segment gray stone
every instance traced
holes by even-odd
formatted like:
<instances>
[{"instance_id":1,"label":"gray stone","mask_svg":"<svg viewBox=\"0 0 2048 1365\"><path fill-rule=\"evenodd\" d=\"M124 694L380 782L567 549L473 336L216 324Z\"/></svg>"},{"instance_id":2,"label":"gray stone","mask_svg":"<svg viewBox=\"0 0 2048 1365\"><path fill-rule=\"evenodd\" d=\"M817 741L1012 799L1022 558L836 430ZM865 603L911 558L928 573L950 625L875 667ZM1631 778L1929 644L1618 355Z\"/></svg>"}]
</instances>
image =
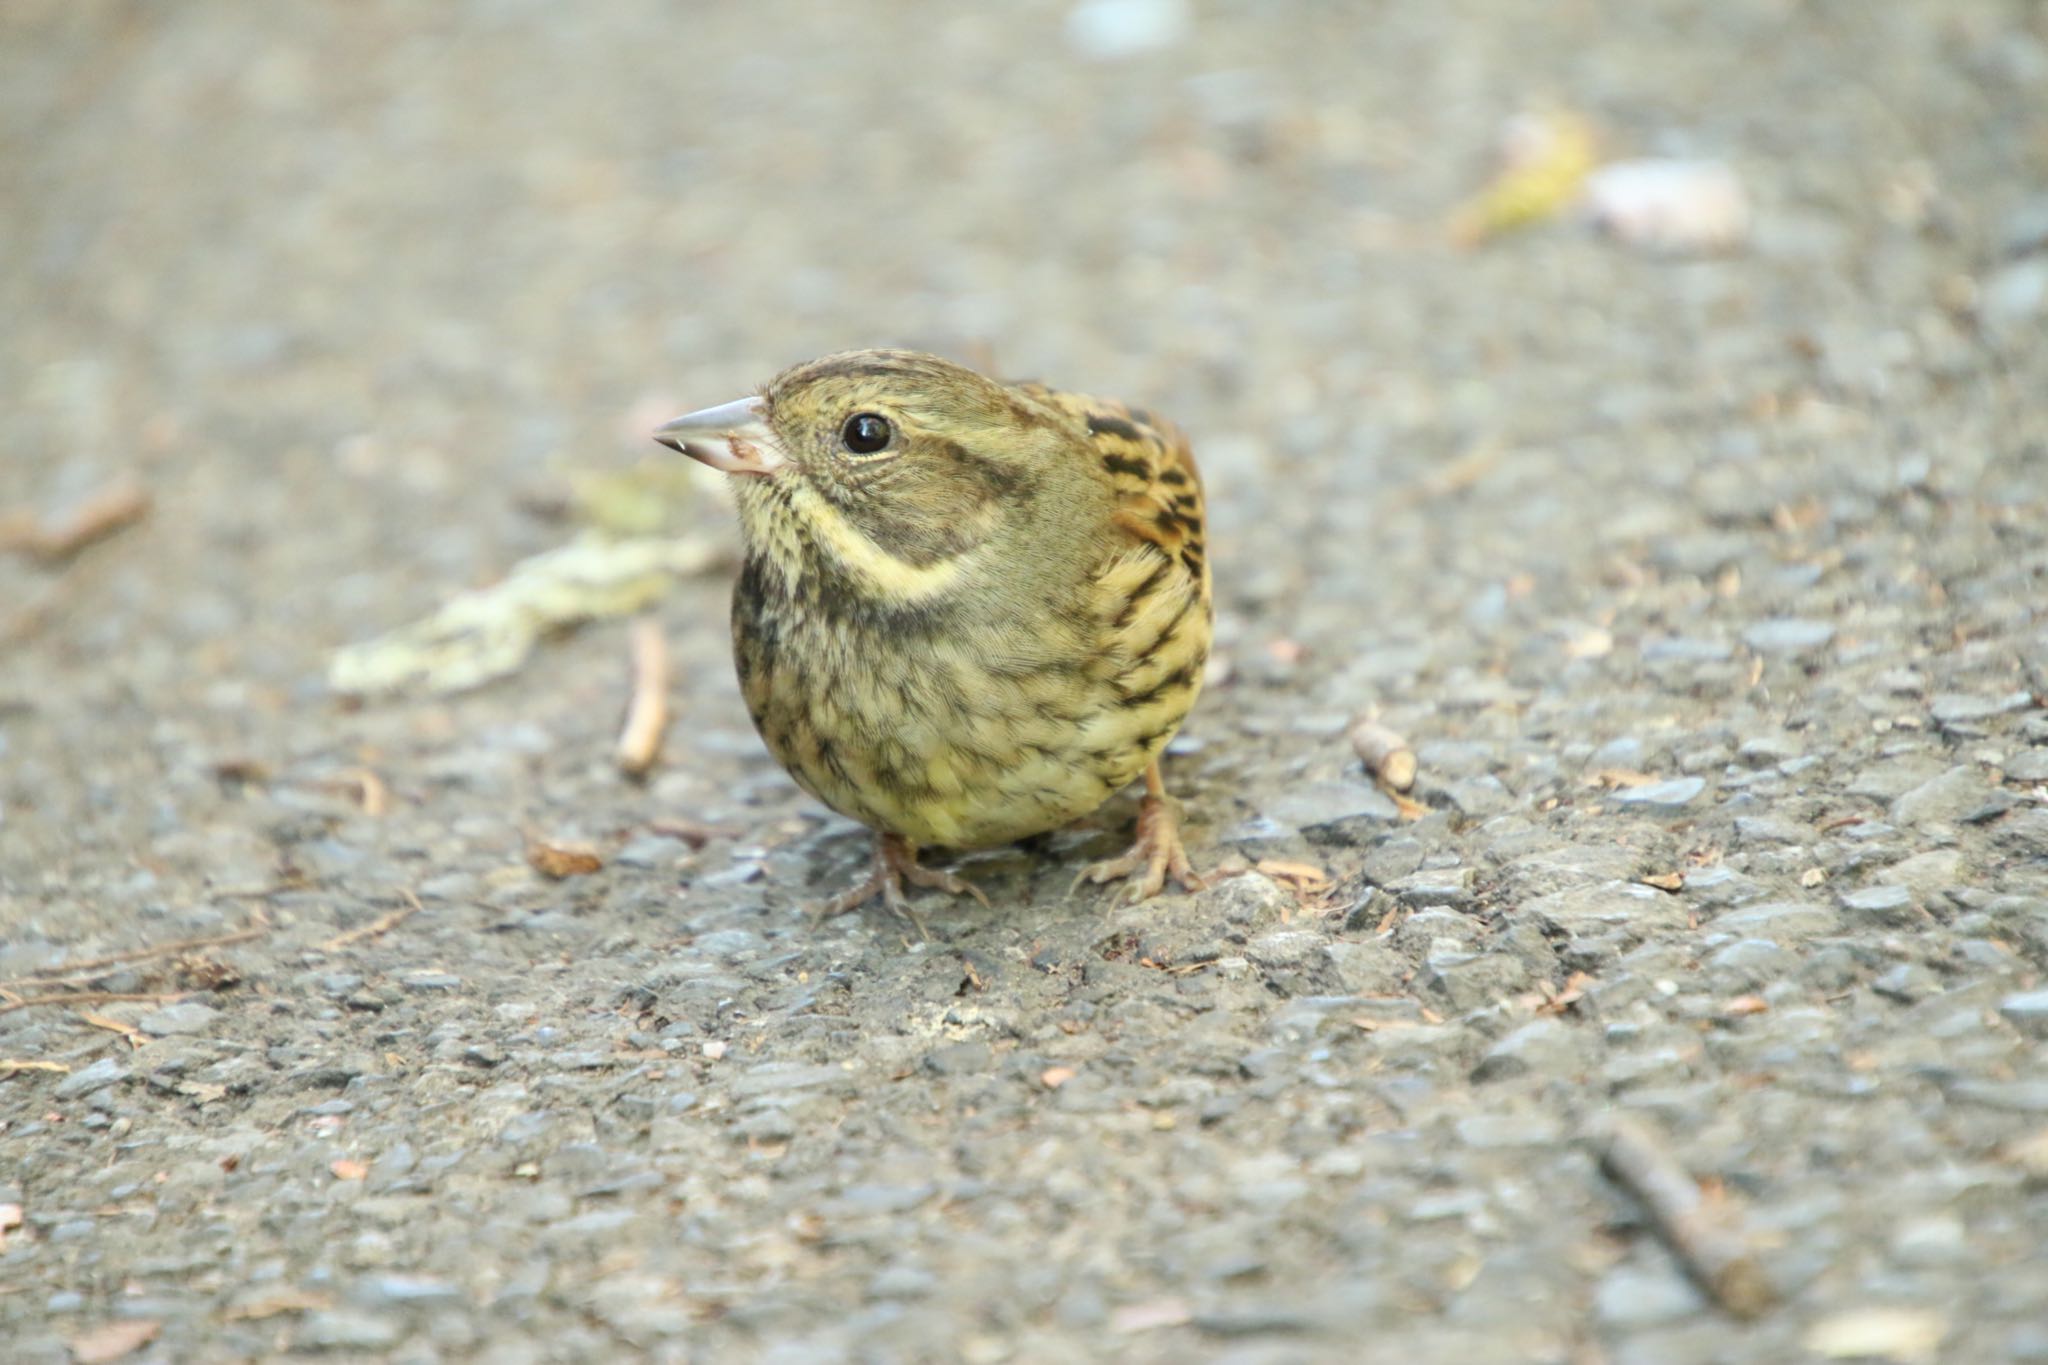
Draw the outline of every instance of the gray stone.
<instances>
[{"instance_id":1,"label":"gray stone","mask_svg":"<svg viewBox=\"0 0 2048 1365\"><path fill-rule=\"evenodd\" d=\"M105 1057L64 1077L55 1088L55 1096L60 1099L78 1098L92 1094L99 1090L127 1079L131 1073L115 1057Z\"/></svg>"},{"instance_id":2,"label":"gray stone","mask_svg":"<svg viewBox=\"0 0 2048 1365\"><path fill-rule=\"evenodd\" d=\"M1370 835L1372 831L1394 823L1400 815L1391 798L1370 783L1339 780L1300 784L1284 790L1268 804L1264 814L1281 824L1301 831L1312 839L1357 843Z\"/></svg>"},{"instance_id":3,"label":"gray stone","mask_svg":"<svg viewBox=\"0 0 2048 1365\"><path fill-rule=\"evenodd\" d=\"M1920 922L1921 914L1909 889L1901 885L1879 884L1844 893L1838 898L1842 908L1857 920L1895 926Z\"/></svg>"},{"instance_id":4,"label":"gray stone","mask_svg":"<svg viewBox=\"0 0 2048 1365\"><path fill-rule=\"evenodd\" d=\"M1999 845L2030 859L2048 858L2048 809L2036 807L2014 813L1995 825L1995 839Z\"/></svg>"},{"instance_id":5,"label":"gray stone","mask_svg":"<svg viewBox=\"0 0 2048 1365\"><path fill-rule=\"evenodd\" d=\"M1403 905L1413 908L1444 907L1460 910L1470 909L1474 902L1474 871L1468 867L1423 869L1387 884L1385 889Z\"/></svg>"},{"instance_id":6,"label":"gray stone","mask_svg":"<svg viewBox=\"0 0 2048 1365\"><path fill-rule=\"evenodd\" d=\"M1473 1080L1482 1082L1502 1080L1535 1072L1560 1078L1569 1078L1581 1068L1589 1052L1590 1043L1584 1032L1558 1018L1546 1017L1530 1021L1503 1037L1488 1049L1473 1072Z\"/></svg>"},{"instance_id":7,"label":"gray stone","mask_svg":"<svg viewBox=\"0 0 2048 1365\"><path fill-rule=\"evenodd\" d=\"M1329 943L1325 950L1345 990L1358 995L1390 995L1402 990L1412 969L1409 961L1385 942L1337 940Z\"/></svg>"},{"instance_id":8,"label":"gray stone","mask_svg":"<svg viewBox=\"0 0 2048 1365\"><path fill-rule=\"evenodd\" d=\"M427 1308L451 1305L466 1301L460 1288L444 1280L428 1276L405 1274L384 1274L367 1277L356 1284L353 1296L366 1307L418 1307Z\"/></svg>"},{"instance_id":9,"label":"gray stone","mask_svg":"<svg viewBox=\"0 0 2048 1365\"><path fill-rule=\"evenodd\" d=\"M2048 989L2008 995L1999 1002L1999 1014L2026 1035L2036 1038L2048 1038Z\"/></svg>"},{"instance_id":10,"label":"gray stone","mask_svg":"<svg viewBox=\"0 0 2048 1365\"><path fill-rule=\"evenodd\" d=\"M2021 750L2009 756L2004 765L2004 772L2007 780L2031 783L2048 783L2048 748L2035 747Z\"/></svg>"},{"instance_id":11,"label":"gray stone","mask_svg":"<svg viewBox=\"0 0 2048 1365\"><path fill-rule=\"evenodd\" d=\"M1924 908L1937 899L1946 888L1956 885L1964 879L1962 853L1955 849L1934 849L1911 856L1877 874L1879 882L1905 887L1916 903Z\"/></svg>"},{"instance_id":12,"label":"gray stone","mask_svg":"<svg viewBox=\"0 0 2048 1365\"><path fill-rule=\"evenodd\" d=\"M137 1028L154 1036L165 1036L202 1033L208 1030L219 1017L219 1011L198 1002L187 1001L170 1005L142 1016L137 1022Z\"/></svg>"},{"instance_id":13,"label":"gray stone","mask_svg":"<svg viewBox=\"0 0 2048 1365\"><path fill-rule=\"evenodd\" d=\"M404 1335L404 1324L395 1317L354 1310L337 1308L316 1311L308 1315L299 1328L297 1340L300 1347L318 1350L381 1350L395 1345Z\"/></svg>"},{"instance_id":14,"label":"gray stone","mask_svg":"<svg viewBox=\"0 0 2048 1365\"><path fill-rule=\"evenodd\" d=\"M1937 723L1947 726L1972 723L2030 708L2033 704L2032 694L2023 690L1996 696L1979 696L1970 694L1948 693L1937 694L1930 703L1930 714Z\"/></svg>"},{"instance_id":15,"label":"gray stone","mask_svg":"<svg viewBox=\"0 0 2048 1365\"><path fill-rule=\"evenodd\" d=\"M1810 902L1770 902L1728 911L1712 919L1710 927L1714 932L1781 943L1797 943L1836 932L1839 925L1839 916L1827 906Z\"/></svg>"},{"instance_id":16,"label":"gray stone","mask_svg":"<svg viewBox=\"0 0 2048 1365\"><path fill-rule=\"evenodd\" d=\"M1699 1291L1676 1268L1652 1270L1620 1265L1609 1272L1595 1288L1594 1313L1601 1326L1618 1331L1635 1331L1685 1320L1705 1312L1708 1306Z\"/></svg>"},{"instance_id":17,"label":"gray stone","mask_svg":"<svg viewBox=\"0 0 2048 1365\"><path fill-rule=\"evenodd\" d=\"M1527 902L1520 913L1534 916L1553 932L1576 936L1589 936L1612 930L1623 930L1639 936L1657 929L1683 927L1687 915L1679 898L1635 882L1611 881L1594 886L1562 891Z\"/></svg>"},{"instance_id":18,"label":"gray stone","mask_svg":"<svg viewBox=\"0 0 2048 1365\"><path fill-rule=\"evenodd\" d=\"M2027 1114L2048 1114L2048 1081L1997 1081L1964 1078L1953 1080L1944 1087L1945 1095L1951 1102L1979 1106L2000 1111Z\"/></svg>"},{"instance_id":19,"label":"gray stone","mask_svg":"<svg viewBox=\"0 0 2048 1365\"><path fill-rule=\"evenodd\" d=\"M1807 843L1816 836L1810 827L1767 816L1744 816L1735 821L1736 840L1744 844L1773 844L1790 845Z\"/></svg>"},{"instance_id":20,"label":"gray stone","mask_svg":"<svg viewBox=\"0 0 2048 1365\"><path fill-rule=\"evenodd\" d=\"M1708 663L1722 662L1732 657L1734 650L1729 642L1691 637L1654 636L1645 638L1639 647L1640 654L1645 662Z\"/></svg>"},{"instance_id":21,"label":"gray stone","mask_svg":"<svg viewBox=\"0 0 2048 1365\"><path fill-rule=\"evenodd\" d=\"M1982 773L1974 766L1958 765L1904 792L1892 803L1891 820L1900 827L1917 828L1933 824L1953 824L1983 805L1992 790Z\"/></svg>"},{"instance_id":22,"label":"gray stone","mask_svg":"<svg viewBox=\"0 0 2048 1365\"><path fill-rule=\"evenodd\" d=\"M1675 812L1697 799L1707 789L1704 777L1692 776L1637 786L1620 788L1611 793L1608 799L1620 805L1643 808L1658 812Z\"/></svg>"},{"instance_id":23,"label":"gray stone","mask_svg":"<svg viewBox=\"0 0 2048 1365\"><path fill-rule=\"evenodd\" d=\"M735 1098L762 1098L789 1099L803 1092L851 1091L856 1088L856 1073L837 1065L815 1065L778 1061L757 1064L734 1079L730 1090Z\"/></svg>"},{"instance_id":24,"label":"gray stone","mask_svg":"<svg viewBox=\"0 0 2048 1365\"><path fill-rule=\"evenodd\" d=\"M1834 638L1836 628L1828 622L1801 618L1775 618L1754 624L1743 631L1742 637L1745 644L1758 653L1778 655L1789 655L1810 652L1822 648Z\"/></svg>"},{"instance_id":25,"label":"gray stone","mask_svg":"<svg viewBox=\"0 0 2048 1365\"><path fill-rule=\"evenodd\" d=\"M1979 298L1979 315L1988 329L1997 332L2018 332L2031 328L2048 309L2048 259L2031 258L2015 262L2000 269L1983 282Z\"/></svg>"},{"instance_id":26,"label":"gray stone","mask_svg":"<svg viewBox=\"0 0 2048 1365\"><path fill-rule=\"evenodd\" d=\"M1555 1117L1545 1114L1504 1114L1471 1115L1458 1121L1454 1128L1460 1142L1475 1149L1490 1150L1556 1146L1562 1139L1562 1126Z\"/></svg>"}]
</instances>

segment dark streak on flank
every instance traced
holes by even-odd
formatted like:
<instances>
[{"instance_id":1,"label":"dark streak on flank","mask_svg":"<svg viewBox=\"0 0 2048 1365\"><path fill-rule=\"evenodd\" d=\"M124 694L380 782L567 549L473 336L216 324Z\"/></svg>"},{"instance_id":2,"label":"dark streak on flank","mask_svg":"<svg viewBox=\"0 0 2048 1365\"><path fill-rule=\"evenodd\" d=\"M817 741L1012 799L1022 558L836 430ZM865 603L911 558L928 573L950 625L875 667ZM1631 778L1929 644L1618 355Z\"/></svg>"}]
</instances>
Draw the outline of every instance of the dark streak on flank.
<instances>
[{"instance_id":1,"label":"dark streak on flank","mask_svg":"<svg viewBox=\"0 0 2048 1365\"><path fill-rule=\"evenodd\" d=\"M1121 630L1130 624L1139 606L1159 584L1171 567L1171 561L1162 557L1150 573L1131 594L1112 624L1113 629Z\"/></svg>"},{"instance_id":2,"label":"dark streak on flank","mask_svg":"<svg viewBox=\"0 0 2048 1365\"><path fill-rule=\"evenodd\" d=\"M1179 468L1169 468L1161 472L1159 477L1161 482L1173 487L1184 487L1189 481L1187 474Z\"/></svg>"},{"instance_id":3,"label":"dark streak on flank","mask_svg":"<svg viewBox=\"0 0 2048 1365\"><path fill-rule=\"evenodd\" d=\"M1113 474L1119 474L1141 479L1149 478L1149 467L1145 462L1118 455L1105 453L1102 457L1102 464Z\"/></svg>"},{"instance_id":4,"label":"dark streak on flank","mask_svg":"<svg viewBox=\"0 0 2048 1365\"><path fill-rule=\"evenodd\" d=\"M1187 664L1165 676L1144 692L1127 695L1119 699L1119 705L1128 709L1135 709L1152 703L1170 690L1188 685L1194 678L1192 664Z\"/></svg>"},{"instance_id":5,"label":"dark streak on flank","mask_svg":"<svg viewBox=\"0 0 2048 1365\"><path fill-rule=\"evenodd\" d=\"M1189 612L1198 602L1198 595L1190 591L1184 596L1180 608L1149 644L1134 653L1135 659L1141 663L1149 660L1175 633Z\"/></svg>"},{"instance_id":6,"label":"dark streak on flank","mask_svg":"<svg viewBox=\"0 0 2048 1365\"><path fill-rule=\"evenodd\" d=\"M1110 415L1089 413L1086 420L1089 431L1095 435L1110 435L1141 444L1145 438L1139 428L1130 422Z\"/></svg>"}]
</instances>

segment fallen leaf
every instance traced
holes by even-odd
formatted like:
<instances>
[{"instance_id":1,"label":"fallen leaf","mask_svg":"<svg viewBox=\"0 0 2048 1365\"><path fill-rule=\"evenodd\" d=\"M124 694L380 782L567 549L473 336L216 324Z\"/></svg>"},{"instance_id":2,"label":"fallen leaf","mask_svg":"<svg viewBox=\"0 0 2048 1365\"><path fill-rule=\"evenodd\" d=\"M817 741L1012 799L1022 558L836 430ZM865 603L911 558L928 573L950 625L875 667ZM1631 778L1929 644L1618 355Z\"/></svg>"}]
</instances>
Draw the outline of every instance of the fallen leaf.
<instances>
[{"instance_id":1,"label":"fallen leaf","mask_svg":"<svg viewBox=\"0 0 2048 1365\"><path fill-rule=\"evenodd\" d=\"M1556 216L1575 201L1596 161L1595 138L1590 124L1580 116L1564 111L1521 114L1509 121L1501 134L1501 170L1484 190L1457 210L1449 226L1453 241L1471 246L1496 235Z\"/></svg>"},{"instance_id":2,"label":"fallen leaf","mask_svg":"<svg viewBox=\"0 0 2048 1365\"><path fill-rule=\"evenodd\" d=\"M604 861L597 851L587 845L560 845L536 841L529 843L526 850L527 861L534 870L549 879L558 880L595 873L603 869Z\"/></svg>"},{"instance_id":3,"label":"fallen leaf","mask_svg":"<svg viewBox=\"0 0 2048 1365\"><path fill-rule=\"evenodd\" d=\"M1949 1328L1946 1316L1933 1310L1904 1307L1875 1307L1845 1311L1820 1320L1808 1331L1803 1343L1808 1350L1827 1359L1870 1359L1909 1363L1935 1359Z\"/></svg>"},{"instance_id":4,"label":"fallen leaf","mask_svg":"<svg viewBox=\"0 0 2048 1365\"><path fill-rule=\"evenodd\" d=\"M75 1365L95 1365L116 1360L137 1350L155 1339L161 1331L161 1322L145 1319L135 1319L106 1323L70 1339L69 1345Z\"/></svg>"},{"instance_id":5,"label":"fallen leaf","mask_svg":"<svg viewBox=\"0 0 2048 1365\"><path fill-rule=\"evenodd\" d=\"M1062 1065L1050 1067L1043 1071L1039 1077L1041 1084L1050 1090L1057 1090L1077 1074L1074 1068Z\"/></svg>"},{"instance_id":6,"label":"fallen leaf","mask_svg":"<svg viewBox=\"0 0 2048 1365\"><path fill-rule=\"evenodd\" d=\"M1824 868L1818 867L1812 867L1803 872L1798 879L1801 886L1807 888L1816 887L1826 880L1827 874Z\"/></svg>"},{"instance_id":7,"label":"fallen leaf","mask_svg":"<svg viewBox=\"0 0 2048 1365\"><path fill-rule=\"evenodd\" d=\"M343 1158L332 1161L329 1168L336 1179L346 1181L357 1181L365 1179L369 1170L368 1164L354 1159Z\"/></svg>"},{"instance_id":8,"label":"fallen leaf","mask_svg":"<svg viewBox=\"0 0 2048 1365\"><path fill-rule=\"evenodd\" d=\"M134 1025L91 1010L81 1009L77 1013L81 1020L94 1027L119 1033L125 1037L134 1048L142 1048L148 1041Z\"/></svg>"},{"instance_id":9,"label":"fallen leaf","mask_svg":"<svg viewBox=\"0 0 2048 1365\"><path fill-rule=\"evenodd\" d=\"M7 1233L23 1225L25 1214L23 1206L17 1203L0 1204L0 1253L5 1251L7 1240Z\"/></svg>"},{"instance_id":10,"label":"fallen leaf","mask_svg":"<svg viewBox=\"0 0 2048 1365\"><path fill-rule=\"evenodd\" d=\"M1406 822L1418 821L1426 816L1430 809L1427 804L1414 800L1399 792L1390 791L1386 793L1394 803L1401 819Z\"/></svg>"},{"instance_id":11,"label":"fallen leaf","mask_svg":"<svg viewBox=\"0 0 2048 1365\"><path fill-rule=\"evenodd\" d=\"M1652 775L1629 769L1610 768L1598 770L1588 775L1587 784L1612 789L1637 787L1650 784L1658 780Z\"/></svg>"},{"instance_id":12,"label":"fallen leaf","mask_svg":"<svg viewBox=\"0 0 2048 1365\"><path fill-rule=\"evenodd\" d=\"M1676 893L1683 888L1684 882L1683 874L1676 872L1645 875L1637 878L1637 882L1663 891Z\"/></svg>"},{"instance_id":13,"label":"fallen leaf","mask_svg":"<svg viewBox=\"0 0 2048 1365\"><path fill-rule=\"evenodd\" d=\"M332 1297L295 1289L282 1289L258 1296L228 1310L222 1317L229 1322L259 1320L282 1314L322 1310L332 1306Z\"/></svg>"},{"instance_id":14,"label":"fallen leaf","mask_svg":"<svg viewBox=\"0 0 2048 1365\"><path fill-rule=\"evenodd\" d=\"M1321 868L1305 863L1275 859L1265 859L1255 864L1255 870L1276 881L1287 885L1299 892L1314 894L1327 889L1331 884L1330 878Z\"/></svg>"},{"instance_id":15,"label":"fallen leaf","mask_svg":"<svg viewBox=\"0 0 2048 1365\"><path fill-rule=\"evenodd\" d=\"M1770 1008L1769 1004L1762 996L1752 994L1734 997L1723 1005L1721 1012L1725 1017L1740 1017L1768 1012Z\"/></svg>"}]
</instances>

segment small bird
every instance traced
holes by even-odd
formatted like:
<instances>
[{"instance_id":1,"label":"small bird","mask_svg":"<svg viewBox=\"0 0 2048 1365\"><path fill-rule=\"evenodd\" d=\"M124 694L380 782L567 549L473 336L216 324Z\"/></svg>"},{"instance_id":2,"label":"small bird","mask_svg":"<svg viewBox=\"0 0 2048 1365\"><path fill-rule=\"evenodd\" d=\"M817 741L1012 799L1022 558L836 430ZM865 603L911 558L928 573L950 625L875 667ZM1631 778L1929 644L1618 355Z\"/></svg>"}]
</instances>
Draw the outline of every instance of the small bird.
<instances>
[{"instance_id":1,"label":"small bird","mask_svg":"<svg viewBox=\"0 0 2048 1365\"><path fill-rule=\"evenodd\" d=\"M746 556L734 590L732 622L738 677L747 707L770 751L806 792L878 833L870 874L819 912L838 915L875 897L916 924L903 895L906 883L987 899L964 879L920 865L919 848L989 848L1058 827L1090 813L1142 773L1146 787L1130 852L1086 868L1075 884L1128 878L1132 903L1160 892L1169 876L1191 891L1204 884L1189 862L1158 762L1200 690L1213 625L1202 486L1186 440L1174 426L1139 409L1029 383L1001 383L930 354L867 349L832 355L785 370L755 396L681 416L656 430L654 439L733 477Z\"/></svg>"}]
</instances>

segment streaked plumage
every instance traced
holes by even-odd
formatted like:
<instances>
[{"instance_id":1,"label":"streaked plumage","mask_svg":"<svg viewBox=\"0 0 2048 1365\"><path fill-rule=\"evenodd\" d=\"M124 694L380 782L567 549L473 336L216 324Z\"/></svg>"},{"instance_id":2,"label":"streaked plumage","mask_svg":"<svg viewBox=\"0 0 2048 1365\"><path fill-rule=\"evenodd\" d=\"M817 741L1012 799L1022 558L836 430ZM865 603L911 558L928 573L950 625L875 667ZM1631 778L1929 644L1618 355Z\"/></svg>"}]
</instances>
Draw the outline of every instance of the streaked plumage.
<instances>
[{"instance_id":1,"label":"streaked plumage","mask_svg":"<svg viewBox=\"0 0 2048 1365\"><path fill-rule=\"evenodd\" d=\"M769 749L809 793L883 835L875 874L835 909L878 891L897 904L898 879L972 889L915 866L916 846L985 847L1055 828L1092 811L1140 774L1149 779L1135 856L1089 870L1098 880L1134 873L1139 896L1156 893L1168 872L1194 885L1155 763L1197 697L1212 627L1201 484L1185 439L1168 423L1117 403L1026 384L1002 385L930 355L872 350L826 357L780 374L757 398L672 422L658 438L740 477L736 491L747 555L734 595L734 645L744 699ZM858 451L885 432L887 445Z\"/></svg>"}]
</instances>

